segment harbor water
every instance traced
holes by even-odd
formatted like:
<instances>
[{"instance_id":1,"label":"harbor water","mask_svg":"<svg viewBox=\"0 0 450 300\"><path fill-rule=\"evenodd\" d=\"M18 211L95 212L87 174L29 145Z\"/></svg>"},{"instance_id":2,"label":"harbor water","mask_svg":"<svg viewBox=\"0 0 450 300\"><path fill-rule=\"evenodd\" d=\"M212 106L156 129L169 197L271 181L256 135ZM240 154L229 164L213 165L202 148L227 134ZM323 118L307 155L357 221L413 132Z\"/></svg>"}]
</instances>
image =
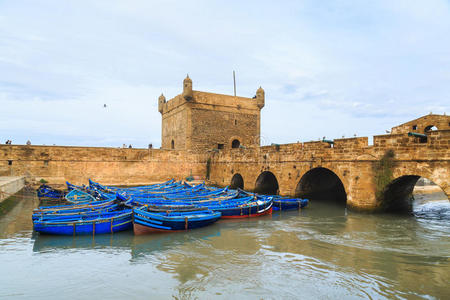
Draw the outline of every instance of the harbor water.
<instances>
[{"instance_id":1,"label":"harbor water","mask_svg":"<svg viewBox=\"0 0 450 300\"><path fill-rule=\"evenodd\" d=\"M39 235L32 231L31 210L40 204L32 191L17 195L17 204L7 213L0 217L0 299L243 299L450 299L450 203L432 195L418 198L413 215L363 214L348 211L344 208L313 201L303 211L275 212L270 216L237 220L221 220L211 226L187 232L134 236L132 231L108 235L65 237Z\"/></svg>"}]
</instances>

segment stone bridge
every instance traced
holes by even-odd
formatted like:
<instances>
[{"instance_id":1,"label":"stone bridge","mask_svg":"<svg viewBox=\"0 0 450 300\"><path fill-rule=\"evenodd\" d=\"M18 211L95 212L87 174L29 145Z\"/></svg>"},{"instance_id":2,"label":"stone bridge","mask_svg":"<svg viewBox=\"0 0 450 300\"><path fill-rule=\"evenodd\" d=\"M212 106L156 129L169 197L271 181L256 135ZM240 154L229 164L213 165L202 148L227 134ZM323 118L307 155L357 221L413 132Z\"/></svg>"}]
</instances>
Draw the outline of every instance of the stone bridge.
<instances>
[{"instance_id":1,"label":"stone bridge","mask_svg":"<svg viewBox=\"0 0 450 300\"><path fill-rule=\"evenodd\" d=\"M420 177L427 178L439 186L448 197L450 193L450 117L443 115L429 115L393 128L390 134L375 136L370 146L367 137L340 139L329 141L308 142L260 147L255 145L245 147L208 150L146 149L127 149L117 148L17 145L0 145L0 176L25 176L27 183L37 183L43 179L52 184L62 184L67 180L77 184L87 184L88 177L107 184L142 184L174 178L178 180L194 175L200 178L210 177L208 182L223 186L230 185L269 194L296 195L313 199L330 199L354 209L371 211L378 210L411 210L410 197L415 184Z\"/></svg>"},{"instance_id":2,"label":"stone bridge","mask_svg":"<svg viewBox=\"0 0 450 300\"><path fill-rule=\"evenodd\" d=\"M369 146L367 137L336 139L333 143L324 141L288 144L213 152L210 159L210 181L218 185L229 185L263 193L278 193L282 195L293 195L317 199L324 198L345 204L351 209L371 211L402 211L411 209L411 195L417 180L421 177L427 178L439 186L449 198L450 192L450 116L429 115L393 128L392 133L373 137L373 145Z\"/></svg>"}]
</instances>

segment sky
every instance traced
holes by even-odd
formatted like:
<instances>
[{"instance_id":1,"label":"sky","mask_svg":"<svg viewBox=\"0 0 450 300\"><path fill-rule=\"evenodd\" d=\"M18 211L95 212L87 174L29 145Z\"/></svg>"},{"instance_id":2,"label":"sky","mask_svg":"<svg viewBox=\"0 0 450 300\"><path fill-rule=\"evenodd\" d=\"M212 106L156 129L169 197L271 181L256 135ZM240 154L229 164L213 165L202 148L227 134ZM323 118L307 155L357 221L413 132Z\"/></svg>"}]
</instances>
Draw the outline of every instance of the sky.
<instances>
[{"instance_id":1,"label":"sky","mask_svg":"<svg viewBox=\"0 0 450 300\"><path fill-rule=\"evenodd\" d=\"M157 97L162 93L169 99L182 92L182 82L188 72L195 90L233 94L232 71L236 71L237 95L252 98L260 85L266 90L266 104L261 113L261 139L263 144L304 141L384 134L392 127L430 113L450 113L450 0L372 0L222 1L76 0L72 1L0 0L0 143L10 139L15 144L24 144L28 139L33 144L103 146L118 147L130 143L134 147L161 146L161 116L157 109Z\"/></svg>"}]
</instances>

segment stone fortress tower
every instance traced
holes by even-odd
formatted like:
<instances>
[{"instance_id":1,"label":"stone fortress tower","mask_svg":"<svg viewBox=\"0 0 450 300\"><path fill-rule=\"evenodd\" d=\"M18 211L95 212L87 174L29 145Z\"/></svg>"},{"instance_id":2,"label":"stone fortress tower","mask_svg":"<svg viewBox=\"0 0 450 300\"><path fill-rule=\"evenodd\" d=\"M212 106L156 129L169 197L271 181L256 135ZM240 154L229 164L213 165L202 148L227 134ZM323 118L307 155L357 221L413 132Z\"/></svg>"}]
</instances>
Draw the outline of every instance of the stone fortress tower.
<instances>
[{"instance_id":1,"label":"stone fortress tower","mask_svg":"<svg viewBox=\"0 0 450 300\"><path fill-rule=\"evenodd\" d=\"M210 151L214 149L224 149L259 146L260 132L260 112L265 103L265 93L261 87L257 90L255 98L250 98L204 92L193 90L191 78L187 77L183 80L183 93L167 101L163 94L158 98L158 109L162 116L162 149L168 149L202 151Z\"/></svg>"}]
</instances>

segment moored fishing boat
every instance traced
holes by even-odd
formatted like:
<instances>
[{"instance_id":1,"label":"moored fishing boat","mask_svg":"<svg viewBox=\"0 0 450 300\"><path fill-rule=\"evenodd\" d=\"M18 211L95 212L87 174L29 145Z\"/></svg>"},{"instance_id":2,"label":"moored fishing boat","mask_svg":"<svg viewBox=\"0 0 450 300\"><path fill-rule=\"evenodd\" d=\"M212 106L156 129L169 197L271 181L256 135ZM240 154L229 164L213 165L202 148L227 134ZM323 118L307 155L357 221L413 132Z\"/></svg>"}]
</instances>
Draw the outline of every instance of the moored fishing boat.
<instances>
[{"instance_id":1,"label":"moored fishing boat","mask_svg":"<svg viewBox=\"0 0 450 300\"><path fill-rule=\"evenodd\" d=\"M63 199L66 194L66 192L54 188L44 184L37 189L37 196L40 198L46 198L59 199Z\"/></svg>"},{"instance_id":2,"label":"moored fishing boat","mask_svg":"<svg viewBox=\"0 0 450 300\"><path fill-rule=\"evenodd\" d=\"M44 220L40 219L33 221L34 230L43 234L64 235L100 234L116 232L131 229L132 227L132 210L130 209L123 210L91 215L93 214L66 217L64 216L50 220Z\"/></svg>"},{"instance_id":3,"label":"moored fishing boat","mask_svg":"<svg viewBox=\"0 0 450 300\"><path fill-rule=\"evenodd\" d=\"M66 200L70 202L75 204L79 204L93 202L97 199L96 198L90 194L81 190L77 189L72 189L65 197Z\"/></svg>"},{"instance_id":4,"label":"moored fishing boat","mask_svg":"<svg viewBox=\"0 0 450 300\"><path fill-rule=\"evenodd\" d=\"M223 218L243 218L256 217L266 215L272 213L272 207L273 201L272 197L268 197L264 198L259 198L255 199L242 203L225 203L215 206L209 204L208 208L214 211L221 212Z\"/></svg>"},{"instance_id":5,"label":"moored fishing boat","mask_svg":"<svg viewBox=\"0 0 450 300\"><path fill-rule=\"evenodd\" d=\"M115 200L103 200L101 201L97 201L88 203L76 204L61 205L51 206L42 206L38 208L33 210L33 213L46 213L63 212L76 211L82 209L95 209L114 204Z\"/></svg>"},{"instance_id":6,"label":"moored fishing boat","mask_svg":"<svg viewBox=\"0 0 450 300\"><path fill-rule=\"evenodd\" d=\"M203 227L211 224L217 221L221 216L221 212L216 212L203 208L194 208L192 207L183 209L162 211L146 206L133 209L133 228L135 234L142 234L160 232L169 232L185 230Z\"/></svg>"},{"instance_id":7,"label":"moored fishing boat","mask_svg":"<svg viewBox=\"0 0 450 300\"><path fill-rule=\"evenodd\" d=\"M306 199L294 198L289 198L275 197L273 200L273 210L280 211L280 210L301 209L305 207L306 207L310 200Z\"/></svg>"},{"instance_id":8,"label":"moored fishing boat","mask_svg":"<svg viewBox=\"0 0 450 300\"><path fill-rule=\"evenodd\" d=\"M117 211L125 208L124 204L118 203L113 203L108 205L93 208L95 207L88 207L69 210L58 210L47 212L46 211L34 212L32 215L32 220L47 220L59 218L64 217L77 217L81 215L87 215L91 214L91 215L104 213L109 212Z\"/></svg>"}]
</instances>

